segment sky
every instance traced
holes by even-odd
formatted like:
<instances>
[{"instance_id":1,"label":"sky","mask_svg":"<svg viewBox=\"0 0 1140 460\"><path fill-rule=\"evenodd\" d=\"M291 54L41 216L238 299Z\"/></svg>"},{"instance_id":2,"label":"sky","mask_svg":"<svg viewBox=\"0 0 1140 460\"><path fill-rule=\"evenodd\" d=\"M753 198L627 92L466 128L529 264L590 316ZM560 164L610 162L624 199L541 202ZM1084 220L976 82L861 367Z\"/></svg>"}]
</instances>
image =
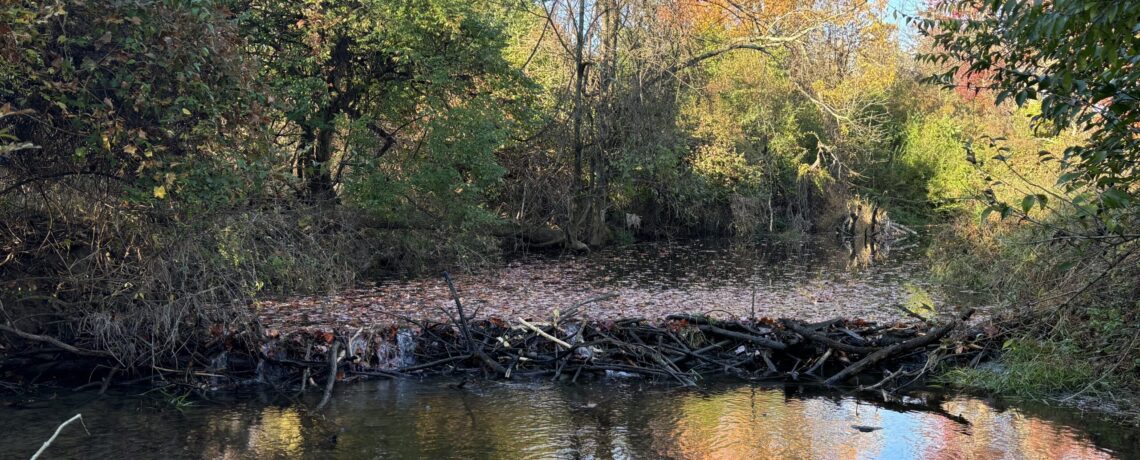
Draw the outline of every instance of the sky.
<instances>
[{"instance_id":1,"label":"sky","mask_svg":"<svg viewBox=\"0 0 1140 460\"><path fill-rule=\"evenodd\" d=\"M898 27L900 44L907 50L914 45L916 36L914 29L906 24L906 20L903 14L910 15L916 15L920 7L924 4L924 0L889 0L887 9L885 14L887 22L894 24Z\"/></svg>"}]
</instances>

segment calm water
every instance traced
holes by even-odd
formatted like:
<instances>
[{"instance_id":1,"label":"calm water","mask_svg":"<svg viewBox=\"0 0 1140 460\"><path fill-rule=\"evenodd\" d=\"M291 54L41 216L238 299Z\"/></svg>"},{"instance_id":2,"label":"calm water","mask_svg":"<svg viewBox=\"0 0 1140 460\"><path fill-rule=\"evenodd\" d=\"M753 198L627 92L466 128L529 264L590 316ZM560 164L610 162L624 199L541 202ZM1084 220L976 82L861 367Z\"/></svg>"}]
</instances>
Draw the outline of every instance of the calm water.
<instances>
[{"instance_id":1,"label":"calm water","mask_svg":"<svg viewBox=\"0 0 1140 460\"><path fill-rule=\"evenodd\" d=\"M605 381L575 386L540 383L477 383L458 389L446 381L380 381L343 387L323 412L314 411L314 399L294 400L266 393L229 394L179 410L155 397L72 395L19 408L0 409L0 457L27 458L49 437L58 423L76 413L83 413L90 436L72 424L50 448L48 458L656 458L758 459L834 458L1026 458L1129 458L1137 455L1137 432L1108 423L1035 407L1001 408L980 400L958 397L889 404L787 388L711 383L698 390L678 390L631 381Z\"/></svg>"}]
</instances>

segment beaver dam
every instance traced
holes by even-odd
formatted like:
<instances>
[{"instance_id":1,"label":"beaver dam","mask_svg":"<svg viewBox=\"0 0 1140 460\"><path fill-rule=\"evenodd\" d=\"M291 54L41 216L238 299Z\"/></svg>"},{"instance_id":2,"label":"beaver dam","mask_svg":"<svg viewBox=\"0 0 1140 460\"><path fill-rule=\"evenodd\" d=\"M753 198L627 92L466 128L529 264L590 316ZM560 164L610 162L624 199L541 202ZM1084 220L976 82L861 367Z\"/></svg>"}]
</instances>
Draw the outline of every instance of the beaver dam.
<instances>
[{"instance_id":1,"label":"beaver dam","mask_svg":"<svg viewBox=\"0 0 1140 460\"><path fill-rule=\"evenodd\" d=\"M108 357L76 354L42 341L26 340L6 356L1 373L26 384L0 401L0 429L17 435L11 451L32 454L60 423L81 412L90 437L76 424L65 429L47 453L89 457L116 455L153 456L285 457L334 455L347 458L384 456L551 457L693 457L715 452L722 458L834 456L853 444L870 456L921 458L949 447L968 457L997 455L1106 457L1135 450L1137 439L1115 425L1046 410L1047 420L1028 415L1042 410L938 393L921 384L938 365L979 365L1000 348L1000 334L985 323L985 311L955 310L943 298L917 295L935 308L907 298L921 293L921 269L899 252L873 266L852 268L850 254L818 246L723 247L703 242L639 245L572 259L537 258L513 261L494 272L395 281L343 295L262 302L256 322L208 326L180 352L178 361L157 364L151 371L123 369ZM76 382L74 368L87 369Z\"/></svg>"},{"instance_id":2,"label":"beaver dam","mask_svg":"<svg viewBox=\"0 0 1140 460\"><path fill-rule=\"evenodd\" d=\"M319 406L326 404L336 382L356 378L392 378L415 375L462 372L489 378L548 378L573 382L607 375L652 377L690 387L705 377L730 376L751 380L817 381L827 385L844 384L863 375L877 375L879 380L864 389L893 388L912 384L946 360L978 362L990 341L981 329L966 329L950 340L943 341L975 312L970 310L943 324L920 321L910 323L879 324L841 318L812 324L790 319L753 318L741 321L721 320L695 315L669 315L663 322L631 317L614 321L581 321L577 317L578 310L589 301L576 304L543 323L495 318L475 321L468 317L449 277L444 275L455 296L451 322L422 322L408 317L401 320L415 328L394 326L366 333L362 327L351 334L303 331L285 335L273 333L262 346L256 377L277 386L314 384L314 376L321 376L326 395Z\"/></svg>"},{"instance_id":3,"label":"beaver dam","mask_svg":"<svg viewBox=\"0 0 1140 460\"><path fill-rule=\"evenodd\" d=\"M200 328L172 362L158 363L148 372L123 368L109 356L68 349L32 338L20 353L10 353L2 364L5 374L21 376L25 382L45 382L56 376L75 376L71 369L87 369L83 388L101 388L142 382L176 386L181 391L223 388L261 383L277 388L328 390L339 383L363 379L453 374L495 379L546 379L579 382L601 376L640 376L687 387L714 375L753 380L813 382L845 386L862 374L868 387L889 388L914 383L941 363L977 363L991 350L995 332L976 325L962 326L971 313L942 307L936 316L934 306L906 299L910 291L921 292L919 270L904 257L870 266L851 267L857 256L841 249L796 244L725 247L706 242L639 245L584 258L521 260L489 273L399 281L338 296L267 301L255 306L258 316L246 324L218 324ZM920 296L926 303L942 300Z\"/></svg>"}]
</instances>

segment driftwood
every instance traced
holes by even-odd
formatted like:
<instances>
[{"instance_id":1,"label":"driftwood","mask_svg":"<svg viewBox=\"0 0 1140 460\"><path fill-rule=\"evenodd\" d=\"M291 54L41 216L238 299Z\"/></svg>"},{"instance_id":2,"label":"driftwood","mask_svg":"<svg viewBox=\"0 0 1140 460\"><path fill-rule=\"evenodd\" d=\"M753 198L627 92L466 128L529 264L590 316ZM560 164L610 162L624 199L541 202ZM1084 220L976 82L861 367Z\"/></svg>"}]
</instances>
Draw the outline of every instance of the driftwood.
<instances>
[{"instance_id":1,"label":"driftwood","mask_svg":"<svg viewBox=\"0 0 1140 460\"><path fill-rule=\"evenodd\" d=\"M35 452L31 458L31 460L37 460L43 453L55 440L66 426L78 420L87 433L87 429L82 420L82 414L77 414L59 425L52 436Z\"/></svg>"}]
</instances>

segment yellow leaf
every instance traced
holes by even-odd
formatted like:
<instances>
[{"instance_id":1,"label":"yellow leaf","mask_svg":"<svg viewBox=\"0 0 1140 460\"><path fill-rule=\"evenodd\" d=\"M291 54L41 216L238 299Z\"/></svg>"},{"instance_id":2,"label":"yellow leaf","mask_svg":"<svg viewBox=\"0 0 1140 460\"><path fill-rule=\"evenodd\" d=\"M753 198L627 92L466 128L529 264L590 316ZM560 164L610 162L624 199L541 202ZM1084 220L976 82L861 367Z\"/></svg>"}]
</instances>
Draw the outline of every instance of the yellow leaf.
<instances>
[{"instance_id":1,"label":"yellow leaf","mask_svg":"<svg viewBox=\"0 0 1140 460\"><path fill-rule=\"evenodd\" d=\"M153 192L154 196L159 199L163 199L166 197L167 193L165 186L155 186Z\"/></svg>"},{"instance_id":2,"label":"yellow leaf","mask_svg":"<svg viewBox=\"0 0 1140 460\"><path fill-rule=\"evenodd\" d=\"M191 113L188 109L184 108L182 108L182 113L187 116L190 116L191 114Z\"/></svg>"},{"instance_id":3,"label":"yellow leaf","mask_svg":"<svg viewBox=\"0 0 1140 460\"><path fill-rule=\"evenodd\" d=\"M130 155L135 155L137 152L137 147L133 145L129 144L123 147L124 152Z\"/></svg>"}]
</instances>

